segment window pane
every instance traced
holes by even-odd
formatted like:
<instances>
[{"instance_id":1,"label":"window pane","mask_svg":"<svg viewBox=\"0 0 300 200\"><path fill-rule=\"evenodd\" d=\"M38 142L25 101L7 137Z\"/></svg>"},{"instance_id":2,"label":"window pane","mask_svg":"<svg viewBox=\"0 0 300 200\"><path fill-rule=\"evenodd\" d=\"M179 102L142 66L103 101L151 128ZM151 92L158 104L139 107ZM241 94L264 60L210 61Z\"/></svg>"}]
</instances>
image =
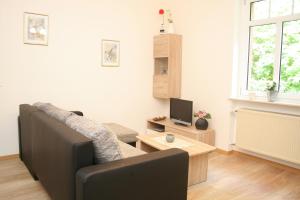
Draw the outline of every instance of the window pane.
<instances>
[{"instance_id":1,"label":"window pane","mask_svg":"<svg viewBox=\"0 0 300 200\"><path fill-rule=\"evenodd\" d=\"M265 19L269 17L269 1L267 0L262 0L264 1L260 1L251 3L251 20L254 20Z\"/></svg>"},{"instance_id":2,"label":"window pane","mask_svg":"<svg viewBox=\"0 0 300 200\"><path fill-rule=\"evenodd\" d=\"M300 0L294 0L294 13L300 13Z\"/></svg>"},{"instance_id":3,"label":"window pane","mask_svg":"<svg viewBox=\"0 0 300 200\"><path fill-rule=\"evenodd\" d=\"M292 13L293 0L271 0L271 17L276 17L280 16L291 15Z\"/></svg>"},{"instance_id":4,"label":"window pane","mask_svg":"<svg viewBox=\"0 0 300 200\"><path fill-rule=\"evenodd\" d=\"M281 81L280 90L283 92L300 92L300 20L296 20L298 21L285 22L283 26L283 39L282 50L281 71Z\"/></svg>"},{"instance_id":5,"label":"window pane","mask_svg":"<svg viewBox=\"0 0 300 200\"><path fill-rule=\"evenodd\" d=\"M263 25L259 26L251 27L250 32L250 48L249 61L248 84L248 90L257 91L264 91L267 81L273 80L274 65L275 59L276 32L276 24L271 24L269 25Z\"/></svg>"}]
</instances>

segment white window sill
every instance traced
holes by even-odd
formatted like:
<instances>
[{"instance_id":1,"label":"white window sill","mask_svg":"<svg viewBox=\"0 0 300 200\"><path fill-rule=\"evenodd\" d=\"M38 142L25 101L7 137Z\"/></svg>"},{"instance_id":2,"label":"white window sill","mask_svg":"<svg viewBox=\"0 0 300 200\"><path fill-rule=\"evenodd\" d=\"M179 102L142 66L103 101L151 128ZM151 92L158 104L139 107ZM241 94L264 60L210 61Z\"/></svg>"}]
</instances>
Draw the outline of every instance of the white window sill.
<instances>
[{"instance_id":1,"label":"white window sill","mask_svg":"<svg viewBox=\"0 0 300 200\"><path fill-rule=\"evenodd\" d=\"M233 101L240 102L246 102L251 103L260 104L275 105L280 106L293 107L300 108L300 104L299 103L285 102L279 101L269 102L266 100L256 99L252 100L248 98L236 97L230 97L229 99Z\"/></svg>"}]
</instances>

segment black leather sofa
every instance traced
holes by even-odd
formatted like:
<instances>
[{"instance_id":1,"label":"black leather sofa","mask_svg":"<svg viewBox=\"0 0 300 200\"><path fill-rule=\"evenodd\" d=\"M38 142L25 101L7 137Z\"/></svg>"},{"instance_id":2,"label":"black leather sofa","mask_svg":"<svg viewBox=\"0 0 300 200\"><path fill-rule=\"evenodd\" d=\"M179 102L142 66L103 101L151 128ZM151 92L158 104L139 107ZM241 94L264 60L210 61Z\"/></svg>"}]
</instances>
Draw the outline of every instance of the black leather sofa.
<instances>
[{"instance_id":1,"label":"black leather sofa","mask_svg":"<svg viewBox=\"0 0 300 200\"><path fill-rule=\"evenodd\" d=\"M188 162L188 154L182 150L176 149L161 151L102 164L95 164L94 159L94 151L92 141L71 129L64 124L29 105L24 104L20 106L19 124L20 156L35 180L39 180L53 200L187 200Z\"/></svg>"}]
</instances>

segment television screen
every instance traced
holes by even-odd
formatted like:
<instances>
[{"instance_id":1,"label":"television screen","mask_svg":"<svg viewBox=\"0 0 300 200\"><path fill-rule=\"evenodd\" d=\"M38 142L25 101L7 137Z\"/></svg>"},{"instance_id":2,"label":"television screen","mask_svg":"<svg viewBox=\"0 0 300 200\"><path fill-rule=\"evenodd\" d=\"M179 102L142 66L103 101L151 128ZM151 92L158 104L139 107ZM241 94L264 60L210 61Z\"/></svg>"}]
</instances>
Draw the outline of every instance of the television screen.
<instances>
[{"instance_id":1,"label":"television screen","mask_svg":"<svg viewBox=\"0 0 300 200\"><path fill-rule=\"evenodd\" d=\"M193 102L191 101L173 98L171 98L170 101L170 118L173 122L185 125L192 125L193 109Z\"/></svg>"}]
</instances>

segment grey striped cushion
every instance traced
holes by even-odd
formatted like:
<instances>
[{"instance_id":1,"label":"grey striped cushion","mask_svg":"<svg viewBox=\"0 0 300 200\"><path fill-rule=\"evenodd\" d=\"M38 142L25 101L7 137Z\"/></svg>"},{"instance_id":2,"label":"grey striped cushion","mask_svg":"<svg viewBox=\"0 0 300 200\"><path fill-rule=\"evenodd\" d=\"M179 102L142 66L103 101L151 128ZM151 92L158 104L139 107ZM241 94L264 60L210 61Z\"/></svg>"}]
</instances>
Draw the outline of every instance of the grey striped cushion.
<instances>
[{"instance_id":1,"label":"grey striped cushion","mask_svg":"<svg viewBox=\"0 0 300 200\"><path fill-rule=\"evenodd\" d=\"M32 105L36 107L40 110L44 112L50 116L60 121L65 123L67 118L72 115L74 114L70 112L59 108L49 103L44 103L38 102Z\"/></svg>"},{"instance_id":2,"label":"grey striped cushion","mask_svg":"<svg viewBox=\"0 0 300 200\"><path fill-rule=\"evenodd\" d=\"M120 148L116 135L108 131L105 127L100 124L81 116L75 115L71 115L66 121L66 125L87 137L93 140L94 147L96 160L97 163L103 163L121 159L123 158L123 155Z\"/></svg>"}]
</instances>

